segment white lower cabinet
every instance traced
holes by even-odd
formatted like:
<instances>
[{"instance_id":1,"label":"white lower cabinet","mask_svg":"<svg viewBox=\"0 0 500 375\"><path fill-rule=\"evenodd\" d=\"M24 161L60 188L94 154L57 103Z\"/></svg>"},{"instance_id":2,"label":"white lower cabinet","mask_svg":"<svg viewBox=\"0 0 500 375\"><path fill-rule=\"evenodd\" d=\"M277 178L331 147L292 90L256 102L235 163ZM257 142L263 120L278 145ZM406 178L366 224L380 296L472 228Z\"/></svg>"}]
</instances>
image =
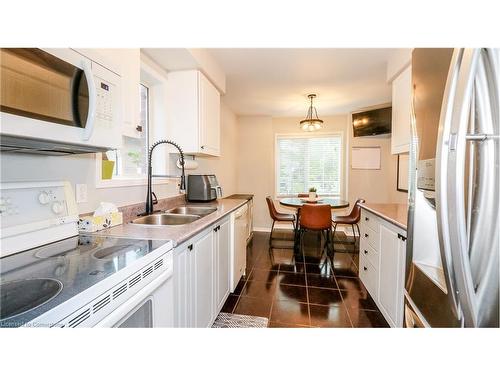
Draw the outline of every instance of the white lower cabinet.
<instances>
[{"instance_id":1,"label":"white lower cabinet","mask_svg":"<svg viewBox=\"0 0 500 375\"><path fill-rule=\"evenodd\" d=\"M364 256L360 256L359 261L359 277L374 300L377 300L379 284L379 280L378 269L368 261L368 258Z\"/></svg>"},{"instance_id":2,"label":"white lower cabinet","mask_svg":"<svg viewBox=\"0 0 500 375\"><path fill-rule=\"evenodd\" d=\"M363 209L360 227L361 232L359 266L359 277L391 327L402 327L403 323L405 259L406 249L406 231L370 213Z\"/></svg>"},{"instance_id":3,"label":"white lower cabinet","mask_svg":"<svg viewBox=\"0 0 500 375\"><path fill-rule=\"evenodd\" d=\"M401 234L393 228L385 225L380 225L380 262L379 271L380 271L378 299L381 312L388 318L390 326L401 327L402 325L404 300L403 301L404 283L404 269L405 243L401 238Z\"/></svg>"},{"instance_id":4,"label":"white lower cabinet","mask_svg":"<svg viewBox=\"0 0 500 375\"><path fill-rule=\"evenodd\" d=\"M230 224L229 217L226 217L178 247L174 248L174 319L175 327L210 327L222 307L229 292L229 263L230 241Z\"/></svg>"},{"instance_id":5,"label":"white lower cabinet","mask_svg":"<svg viewBox=\"0 0 500 375\"><path fill-rule=\"evenodd\" d=\"M214 295L213 274L214 273L213 262L214 255L213 232L207 232L204 236L194 243L191 253L192 259L191 270L193 271L190 276L193 281L192 296L192 303L194 307L193 312L194 327L200 328L209 326L212 320L212 316Z\"/></svg>"},{"instance_id":6,"label":"white lower cabinet","mask_svg":"<svg viewBox=\"0 0 500 375\"><path fill-rule=\"evenodd\" d=\"M230 253L231 249L230 242L230 221L227 220L216 227L216 231L214 235L215 255L214 259L215 263L214 265L215 271L214 278L215 294L214 315L215 317L222 308L230 290Z\"/></svg>"},{"instance_id":7,"label":"white lower cabinet","mask_svg":"<svg viewBox=\"0 0 500 375\"><path fill-rule=\"evenodd\" d=\"M195 246L192 244L184 244L173 249L174 253L174 262L173 266L174 280L174 327L188 327L192 326L191 315L191 281L189 276L191 273L190 269L191 263L190 251Z\"/></svg>"}]
</instances>

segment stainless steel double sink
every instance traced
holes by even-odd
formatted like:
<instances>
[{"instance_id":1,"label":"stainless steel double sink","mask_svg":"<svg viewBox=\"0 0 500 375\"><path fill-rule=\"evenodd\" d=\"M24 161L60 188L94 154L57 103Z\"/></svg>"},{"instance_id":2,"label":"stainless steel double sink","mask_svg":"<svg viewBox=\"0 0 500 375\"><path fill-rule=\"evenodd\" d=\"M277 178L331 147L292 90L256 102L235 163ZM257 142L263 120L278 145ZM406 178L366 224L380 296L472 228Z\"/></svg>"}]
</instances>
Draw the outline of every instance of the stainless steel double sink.
<instances>
[{"instance_id":1,"label":"stainless steel double sink","mask_svg":"<svg viewBox=\"0 0 500 375\"><path fill-rule=\"evenodd\" d=\"M195 221L216 211L218 207L192 206L187 205L185 206L180 206L160 213L156 213L134 219L130 224L162 226L182 225L194 222Z\"/></svg>"}]
</instances>

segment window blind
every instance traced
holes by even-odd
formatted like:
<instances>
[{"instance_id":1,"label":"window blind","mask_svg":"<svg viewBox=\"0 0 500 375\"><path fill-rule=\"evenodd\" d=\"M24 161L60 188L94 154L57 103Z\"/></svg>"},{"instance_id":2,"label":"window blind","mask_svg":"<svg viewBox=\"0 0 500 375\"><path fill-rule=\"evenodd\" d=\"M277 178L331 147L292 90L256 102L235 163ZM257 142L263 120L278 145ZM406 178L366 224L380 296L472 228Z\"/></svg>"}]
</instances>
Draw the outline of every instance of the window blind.
<instances>
[{"instance_id":1,"label":"window blind","mask_svg":"<svg viewBox=\"0 0 500 375\"><path fill-rule=\"evenodd\" d=\"M294 195L300 193L308 192L310 187L315 187L319 195L327 195L340 196L341 161L342 139L341 135L326 135L322 136L306 136L302 137L284 136L277 137L277 195Z\"/></svg>"}]
</instances>

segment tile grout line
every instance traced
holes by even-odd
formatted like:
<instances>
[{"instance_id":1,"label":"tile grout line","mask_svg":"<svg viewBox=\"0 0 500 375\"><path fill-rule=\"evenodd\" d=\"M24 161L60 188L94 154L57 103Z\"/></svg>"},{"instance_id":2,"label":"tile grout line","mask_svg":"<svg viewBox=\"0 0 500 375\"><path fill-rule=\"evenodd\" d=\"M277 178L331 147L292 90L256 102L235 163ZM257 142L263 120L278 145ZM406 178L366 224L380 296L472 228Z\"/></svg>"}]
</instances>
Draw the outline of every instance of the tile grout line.
<instances>
[{"instance_id":1,"label":"tile grout line","mask_svg":"<svg viewBox=\"0 0 500 375\"><path fill-rule=\"evenodd\" d=\"M275 296L273 296L273 298L271 300L271 304L269 312L268 321L268 326L271 322L271 318L274 305ZM279 265L278 268L278 276L279 274L279 270L281 267L281 265Z\"/></svg>"},{"instance_id":2,"label":"tile grout line","mask_svg":"<svg viewBox=\"0 0 500 375\"><path fill-rule=\"evenodd\" d=\"M241 291L243 291L250 276L253 271L254 268L253 265L249 272L247 277L247 275L245 275L245 280L242 288L239 294L238 295L237 301L234 306L232 310L232 313L233 315L236 308L237 307L241 297Z\"/></svg>"},{"instance_id":3,"label":"tile grout line","mask_svg":"<svg viewBox=\"0 0 500 375\"><path fill-rule=\"evenodd\" d=\"M306 287L306 291L307 303L308 312L309 326L312 327L311 313L310 310L309 294L307 278L307 271L305 263L305 259L302 260L304 260L303 264L304 270L304 274Z\"/></svg>"},{"instance_id":4,"label":"tile grout line","mask_svg":"<svg viewBox=\"0 0 500 375\"><path fill-rule=\"evenodd\" d=\"M344 298L340 289L338 289L340 294L340 296L342 300L342 304L346 312L349 319L350 325L351 323L351 328L355 328L354 327L350 314L348 307L347 309L347 305L345 302ZM334 273L335 284L336 282L337 286L338 287L337 277L336 277Z\"/></svg>"}]
</instances>

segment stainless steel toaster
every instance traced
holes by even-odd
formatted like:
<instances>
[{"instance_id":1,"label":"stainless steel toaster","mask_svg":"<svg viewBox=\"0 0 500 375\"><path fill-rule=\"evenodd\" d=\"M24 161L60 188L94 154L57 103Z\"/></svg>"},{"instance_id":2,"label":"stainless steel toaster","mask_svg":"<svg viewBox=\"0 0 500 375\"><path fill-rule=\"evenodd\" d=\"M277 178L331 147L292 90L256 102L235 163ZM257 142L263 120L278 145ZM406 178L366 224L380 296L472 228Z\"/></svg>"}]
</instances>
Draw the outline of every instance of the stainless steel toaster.
<instances>
[{"instance_id":1,"label":"stainless steel toaster","mask_svg":"<svg viewBox=\"0 0 500 375\"><path fill-rule=\"evenodd\" d=\"M187 200L194 202L205 202L212 201L218 198L222 198L222 189L217 180L216 175L187 175Z\"/></svg>"}]
</instances>

